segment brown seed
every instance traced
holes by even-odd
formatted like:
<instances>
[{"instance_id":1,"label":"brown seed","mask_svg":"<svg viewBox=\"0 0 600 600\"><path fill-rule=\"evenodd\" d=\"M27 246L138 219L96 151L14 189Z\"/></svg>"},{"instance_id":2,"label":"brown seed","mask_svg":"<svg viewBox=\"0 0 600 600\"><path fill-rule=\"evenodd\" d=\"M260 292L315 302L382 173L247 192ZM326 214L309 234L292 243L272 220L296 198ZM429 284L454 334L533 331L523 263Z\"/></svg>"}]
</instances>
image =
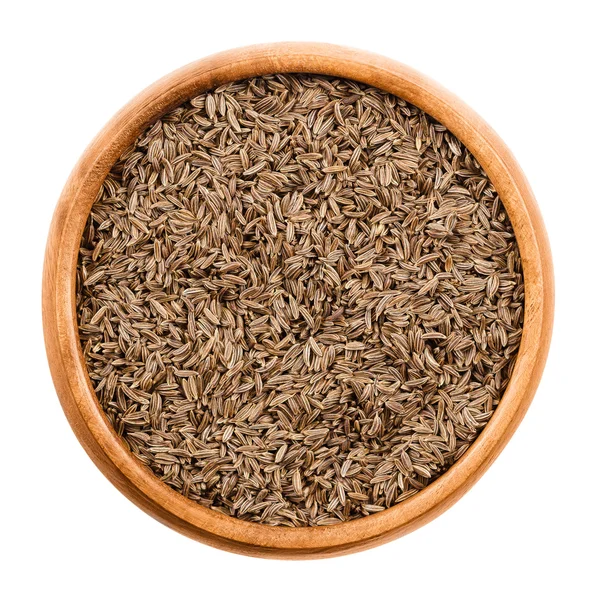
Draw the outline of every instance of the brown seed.
<instances>
[{"instance_id":1,"label":"brown seed","mask_svg":"<svg viewBox=\"0 0 600 600\"><path fill-rule=\"evenodd\" d=\"M412 497L462 456L490 418L505 389L518 352L524 311L523 272L513 230L492 184L470 152L438 122L401 99L352 81L307 74L277 74L224 85L177 107L145 130L113 166L94 204L82 238L77 277L77 311L82 348L90 378L106 416L137 459L180 494L232 517L273 525L302 526L328 525L373 514Z\"/></svg>"}]
</instances>

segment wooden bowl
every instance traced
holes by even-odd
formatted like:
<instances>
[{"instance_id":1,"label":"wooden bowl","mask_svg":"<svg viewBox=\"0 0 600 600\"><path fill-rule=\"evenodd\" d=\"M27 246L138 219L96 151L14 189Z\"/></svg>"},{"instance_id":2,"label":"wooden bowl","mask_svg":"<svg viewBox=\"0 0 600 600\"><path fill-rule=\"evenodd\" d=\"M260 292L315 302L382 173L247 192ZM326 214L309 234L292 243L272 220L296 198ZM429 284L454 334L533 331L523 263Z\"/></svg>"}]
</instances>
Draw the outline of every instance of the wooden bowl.
<instances>
[{"instance_id":1,"label":"wooden bowl","mask_svg":"<svg viewBox=\"0 0 600 600\"><path fill-rule=\"evenodd\" d=\"M65 186L55 212L47 244L43 282L43 321L47 353L56 390L68 419L78 439L97 466L119 490L150 515L183 534L216 547L250 555L281 558L307 558L337 555L372 547L412 531L445 511L473 486L503 449L525 414L539 382L549 347L553 316L553 274L547 236L534 196L519 166L500 138L479 116L449 92L413 70L397 62L365 52L326 44L283 43L248 47L220 53L185 66L147 88L114 116L83 154ZM511 380L492 418L465 454L444 474L413 497L380 513L334 526L286 528L251 523L223 515L199 505L173 490L133 457L112 428L99 405L88 376L78 336L75 289L78 247L90 208L107 173L121 154L154 119L194 96L226 82L278 72L306 72L353 79L395 94L422 109L452 131L476 157L497 189L512 222L522 258L525 286L525 315L521 346Z\"/></svg>"}]
</instances>

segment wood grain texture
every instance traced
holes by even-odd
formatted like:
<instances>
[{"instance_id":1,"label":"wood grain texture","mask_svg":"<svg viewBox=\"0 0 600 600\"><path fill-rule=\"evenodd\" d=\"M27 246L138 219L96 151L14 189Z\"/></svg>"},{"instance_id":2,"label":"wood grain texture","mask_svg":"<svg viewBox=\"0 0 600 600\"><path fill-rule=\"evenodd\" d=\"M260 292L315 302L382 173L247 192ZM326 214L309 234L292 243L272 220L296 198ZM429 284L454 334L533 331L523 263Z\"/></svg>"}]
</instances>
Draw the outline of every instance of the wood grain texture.
<instances>
[{"instance_id":1,"label":"wood grain texture","mask_svg":"<svg viewBox=\"0 0 600 600\"><path fill-rule=\"evenodd\" d=\"M43 318L46 349L55 387L67 417L77 437L93 461L118 489L150 515L181 533L219 548L251 555L278 558L311 558L337 555L372 547L412 531L445 511L473 486L505 446L526 412L541 377L550 343L554 302L553 274L548 239L535 199L518 163L494 131L458 98L410 68L392 60L362 51L325 44L301 43L284 43L254 46L220 53L183 67L148 87L116 114L85 151L66 184L55 211L47 243L43 281ZM525 316L522 340L513 375L500 403L486 427L464 455L445 474L407 501L376 514L334 526L288 528L263 525L239 520L197 505L161 482L131 454L109 424L95 396L85 365L77 332L75 290L78 249L88 213L105 176L119 156L152 121L193 96L229 81L278 72L301 72L323 74L357 80L399 96L427 112L453 132L475 156L493 182L511 218L522 257L525 285Z\"/></svg>"}]
</instances>

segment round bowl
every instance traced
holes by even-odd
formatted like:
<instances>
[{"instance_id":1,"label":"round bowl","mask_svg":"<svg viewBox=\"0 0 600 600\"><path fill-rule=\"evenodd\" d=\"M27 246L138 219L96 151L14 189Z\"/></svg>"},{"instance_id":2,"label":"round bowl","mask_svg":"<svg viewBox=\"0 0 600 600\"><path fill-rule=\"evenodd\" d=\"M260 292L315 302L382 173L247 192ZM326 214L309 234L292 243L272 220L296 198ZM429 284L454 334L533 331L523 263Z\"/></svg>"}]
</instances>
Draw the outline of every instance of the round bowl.
<instances>
[{"instance_id":1,"label":"round bowl","mask_svg":"<svg viewBox=\"0 0 600 600\"><path fill-rule=\"evenodd\" d=\"M46 348L55 387L67 417L77 437L96 465L123 494L159 521L188 536L219 548L250 555L280 558L307 558L337 555L372 547L410 532L441 514L474 485L503 449L524 416L540 380L549 347L553 316L553 275L548 240L534 196L518 164L494 131L476 114L452 94L410 68L392 60L366 52L325 44L303 43L282 43L254 46L220 53L187 65L151 85L116 114L85 151L68 180L56 208L47 243L43 281L43 319ZM468 450L448 471L414 496L380 513L332 526L286 528L246 522L200 506L162 483L153 473L134 458L108 422L98 402L87 373L78 334L75 291L77 259L81 237L91 206L105 177L120 155L151 122L181 103L202 92L231 81L279 72L307 72L356 80L392 93L419 107L448 128L471 151L491 179L511 219L522 258L525 286L525 308L522 340L512 377L494 415Z\"/></svg>"}]
</instances>

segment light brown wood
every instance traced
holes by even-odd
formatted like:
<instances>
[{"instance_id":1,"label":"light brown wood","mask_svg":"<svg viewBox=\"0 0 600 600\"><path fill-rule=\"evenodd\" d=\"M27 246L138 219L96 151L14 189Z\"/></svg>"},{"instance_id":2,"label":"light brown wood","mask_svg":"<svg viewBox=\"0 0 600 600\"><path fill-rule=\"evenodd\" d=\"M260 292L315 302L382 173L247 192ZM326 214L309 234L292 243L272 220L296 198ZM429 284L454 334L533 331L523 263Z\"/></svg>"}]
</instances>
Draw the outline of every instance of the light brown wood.
<instances>
[{"instance_id":1,"label":"light brown wood","mask_svg":"<svg viewBox=\"0 0 600 600\"><path fill-rule=\"evenodd\" d=\"M43 282L43 320L47 353L57 393L73 430L91 458L112 483L147 513L179 532L216 547L245 554L281 558L307 558L331 556L368 548L408 533L438 516L470 489L500 453L525 414L539 382L549 347L553 317L554 291L550 250L545 229L536 203L526 179L509 150L490 127L455 96L413 70L397 62L369 53L326 44L282 43L243 48L217 54L181 68L149 87L118 112L85 151L65 186L55 212L47 244ZM378 514L330 527L277 528L238 520L197 505L165 485L131 455L107 421L93 391L82 356L76 324L75 279L79 242L89 210L107 172L123 151L152 120L196 94L226 82L276 72L304 72L324 74L358 80L397 95L418 106L449 128L471 151L491 178L512 220L523 261L525 284L525 320L522 341L512 379L490 422L462 458L441 477L408 500Z\"/></svg>"}]
</instances>

